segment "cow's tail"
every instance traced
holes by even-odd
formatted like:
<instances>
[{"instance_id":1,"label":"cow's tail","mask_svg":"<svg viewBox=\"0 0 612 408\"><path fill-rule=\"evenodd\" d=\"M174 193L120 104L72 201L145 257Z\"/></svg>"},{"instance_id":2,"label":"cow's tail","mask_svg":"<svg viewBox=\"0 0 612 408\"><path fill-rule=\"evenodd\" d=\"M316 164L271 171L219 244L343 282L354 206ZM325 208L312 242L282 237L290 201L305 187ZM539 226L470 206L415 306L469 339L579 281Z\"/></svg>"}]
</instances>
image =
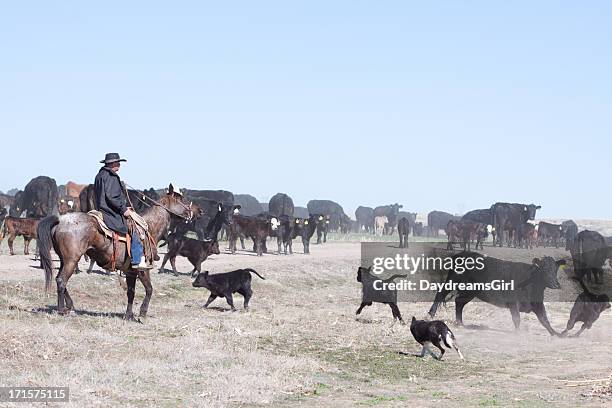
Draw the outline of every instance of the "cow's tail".
<instances>
[{"instance_id":1,"label":"cow's tail","mask_svg":"<svg viewBox=\"0 0 612 408\"><path fill-rule=\"evenodd\" d=\"M253 269L252 268L248 268L244 270L255 274L260 278L264 280L266 279Z\"/></svg>"},{"instance_id":2,"label":"cow's tail","mask_svg":"<svg viewBox=\"0 0 612 408\"><path fill-rule=\"evenodd\" d=\"M53 269L52 260L50 251L53 245L52 236L52 228L56 226L59 222L59 217L55 215L51 215L41 220L37 228L37 241L40 254L41 263L45 273L45 290L48 291L51 286L52 271Z\"/></svg>"}]
</instances>

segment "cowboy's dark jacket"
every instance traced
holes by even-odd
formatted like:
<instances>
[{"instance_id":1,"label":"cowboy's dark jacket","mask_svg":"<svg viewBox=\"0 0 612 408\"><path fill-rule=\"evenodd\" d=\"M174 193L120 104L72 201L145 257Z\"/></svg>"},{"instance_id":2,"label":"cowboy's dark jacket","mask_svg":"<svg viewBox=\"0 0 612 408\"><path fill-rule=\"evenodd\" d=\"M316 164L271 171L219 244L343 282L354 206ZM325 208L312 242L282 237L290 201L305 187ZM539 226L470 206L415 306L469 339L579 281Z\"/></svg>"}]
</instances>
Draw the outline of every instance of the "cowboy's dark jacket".
<instances>
[{"instance_id":1,"label":"cowboy's dark jacket","mask_svg":"<svg viewBox=\"0 0 612 408\"><path fill-rule=\"evenodd\" d=\"M102 214L105 222L109 228L117 232L127 234L127 227L123 215L127 208L125 194L119 176L108 167L102 167L99 171L95 179L94 188L96 207Z\"/></svg>"}]
</instances>

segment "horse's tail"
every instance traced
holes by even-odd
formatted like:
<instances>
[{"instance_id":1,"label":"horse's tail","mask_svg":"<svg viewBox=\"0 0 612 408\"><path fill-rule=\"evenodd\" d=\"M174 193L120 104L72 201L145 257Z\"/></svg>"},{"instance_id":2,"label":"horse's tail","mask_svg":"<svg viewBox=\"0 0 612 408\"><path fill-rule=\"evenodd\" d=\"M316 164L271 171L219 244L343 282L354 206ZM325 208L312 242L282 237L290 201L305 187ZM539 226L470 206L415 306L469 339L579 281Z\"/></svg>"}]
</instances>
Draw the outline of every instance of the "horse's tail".
<instances>
[{"instance_id":1,"label":"horse's tail","mask_svg":"<svg viewBox=\"0 0 612 408\"><path fill-rule=\"evenodd\" d=\"M48 291L51 285L52 272L53 266L50 251L53 245L51 229L59 223L59 218L55 215L51 215L41 220L37 228L37 240L41 261L45 274L45 290Z\"/></svg>"}]
</instances>

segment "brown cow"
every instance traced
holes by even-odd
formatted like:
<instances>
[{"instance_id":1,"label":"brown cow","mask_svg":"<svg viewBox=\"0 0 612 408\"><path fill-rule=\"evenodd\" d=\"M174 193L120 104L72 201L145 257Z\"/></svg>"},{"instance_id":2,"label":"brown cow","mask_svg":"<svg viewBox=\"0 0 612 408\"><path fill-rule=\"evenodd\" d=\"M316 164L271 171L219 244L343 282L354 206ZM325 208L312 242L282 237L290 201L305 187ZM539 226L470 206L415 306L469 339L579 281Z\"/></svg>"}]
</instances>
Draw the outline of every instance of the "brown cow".
<instances>
[{"instance_id":1,"label":"brown cow","mask_svg":"<svg viewBox=\"0 0 612 408\"><path fill-rule=\"evenodd\" d=\"M24 236L24 254L29 256L29 245L31 240L37 238L37 227L40 219L32 218L22 218L7 216L4 221L4 225L0 234L0 245L5 235L8 235L8 244L11 255L14 255L13 243L16 236Z\"/></svg>"},{"instance_id":2,"label":"brown cow","mask_svg":"<svg viewBox=\"0 0 612 408\"><path fill-rule=\"evenodd\" d=\"M483 241L487 238L488 233L486 224L469 220L449 220L446 228L446 232L448 239L447 249L453 250L453 243L459 243L464 250L471 250L471 241L476 240L476 250L480 246L481 250L483 247Z\"/></svg>"}]
</instances>

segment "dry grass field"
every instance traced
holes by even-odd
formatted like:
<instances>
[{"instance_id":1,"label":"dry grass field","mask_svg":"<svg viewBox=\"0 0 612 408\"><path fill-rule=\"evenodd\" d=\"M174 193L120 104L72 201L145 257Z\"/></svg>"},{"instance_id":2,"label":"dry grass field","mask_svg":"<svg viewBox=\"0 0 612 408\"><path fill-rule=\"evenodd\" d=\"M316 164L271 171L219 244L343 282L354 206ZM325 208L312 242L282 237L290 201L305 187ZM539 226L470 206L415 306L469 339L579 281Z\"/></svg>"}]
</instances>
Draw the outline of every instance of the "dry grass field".
<instances>
[{"instance_id":1,"label":"dry grass field","mask_svg":"<svg viewBox=\"0 0 612 408\"><path fill-rule=\"evenodd\" d=\"M74 275L68 284L77 312L65 318L54 313L55 294L46 295L43 290L43 273L30 256L9 256L4 242L0 259L0 386L69 386L71 401L56 406L75 407L164 407L289 406L344 407L443 406L447 407L488 406L544 407L551 406L600 406L612 403L603 396L591 397L592 383L572 381L607 378L612 373L612 313L607 310L593 328L577 339L551 338L533 315L523 315L521 331L514 332L509 312L476 301L465 308L464 319L468 328L453 328L467 360L461 361L454 352L448 352L443 362L400 355L399 351L418 352L421 347L414 341L407 326L393 325L389 308L383 305L368 306L356 320L355 313L362 296L354 275L360 259L360 244L337 238L323 245L311 245L311 256L303 255L301 243L296 242L294 256L270 254L260 257L244 250L233 256L223 252L205 262L204 267L214 273L250 266L266 277L265 281L253 276L253 296L249 313L242 310L242 297L235 297L239 312L230 312L224 299L217 299L208 310L201 307L209 292L192 287L189 275L153 274L154 294L147 319L141 324L121 320L127 299L115 275L107 276L101 271ZM545 251L485 247L485 253L501 258L528 261ZM550 321L557 330L564 328L572 305L567 303L547 303ZM405 319L424 316L430 304L399 304ZM452 302L441 309L437 317L450 321L455 317ZM192 269L186 258L177 259L180 272ZM569 257L564 250L546 249L557 257ZM143 288L138 282L136 308L142 300ZM570 284L564 276L559 276L562 286Z\"/></svg>"}]
</instances>

